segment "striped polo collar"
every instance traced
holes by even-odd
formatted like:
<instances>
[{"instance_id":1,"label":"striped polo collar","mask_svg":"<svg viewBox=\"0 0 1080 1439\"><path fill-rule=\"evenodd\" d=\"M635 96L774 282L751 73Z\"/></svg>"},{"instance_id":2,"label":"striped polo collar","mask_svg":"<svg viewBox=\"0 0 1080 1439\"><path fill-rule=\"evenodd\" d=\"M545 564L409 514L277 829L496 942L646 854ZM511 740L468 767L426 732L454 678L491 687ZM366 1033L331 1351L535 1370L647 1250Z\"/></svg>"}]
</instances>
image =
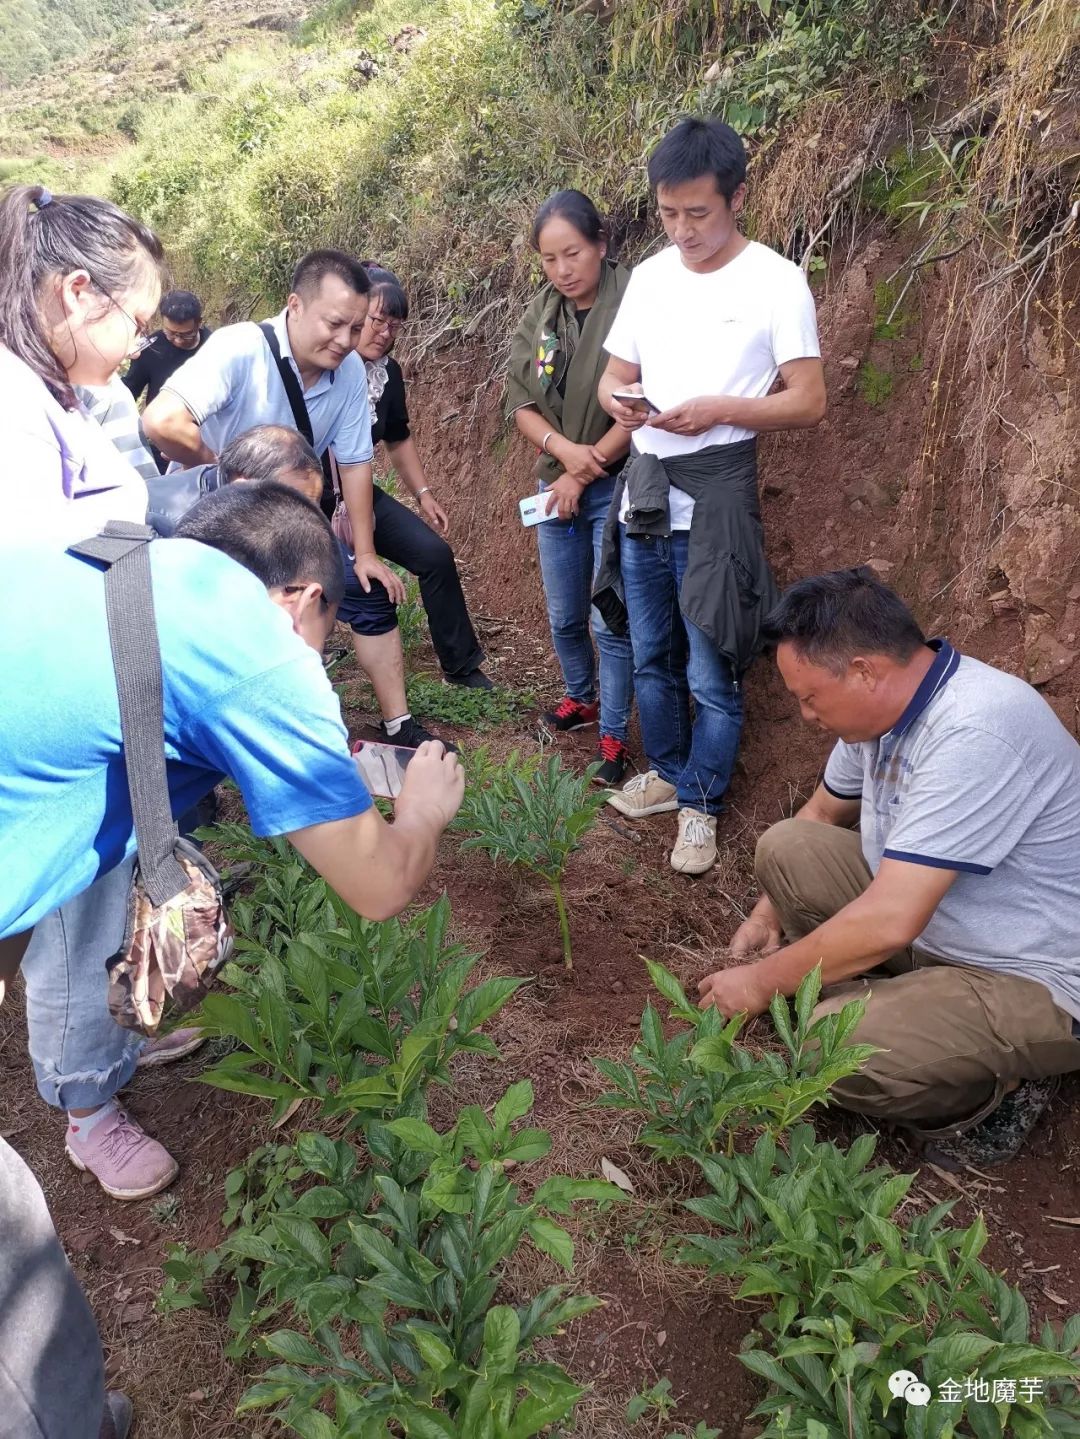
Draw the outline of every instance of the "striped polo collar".
<instances>
[{"instance_id":1,"label":"striped polo collar","mask_svg":"<svg viewBox=\"0 0 1080 1439\"><path fill-rule=\"evenodd\" d=\"M961 655L952 646L946 638L928 640L928 647L936 652L934 660L902 715L889 732L894 737L899 738L906 732L948 682L959 666Z\"/></svg>"}]
</instances>

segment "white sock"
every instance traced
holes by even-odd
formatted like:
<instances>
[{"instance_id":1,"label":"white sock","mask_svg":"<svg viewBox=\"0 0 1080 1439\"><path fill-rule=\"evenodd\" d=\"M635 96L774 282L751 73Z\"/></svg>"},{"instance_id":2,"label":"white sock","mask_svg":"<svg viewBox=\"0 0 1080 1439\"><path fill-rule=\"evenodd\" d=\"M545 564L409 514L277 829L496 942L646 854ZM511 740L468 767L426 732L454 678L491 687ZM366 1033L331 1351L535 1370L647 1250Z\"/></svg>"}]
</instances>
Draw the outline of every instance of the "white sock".
<instances>
[{"instance_id":1,"label":"white sock","mask_svg":"<svg viewBox=\"0 0 1080 1439\"><path fill-rule=\"evenodd\" d=\"M405 722L412 718L410 712L406 713L393 719L384 721L384 728L388 737L392 737L398 733Z\"/></svg>"},{"instance_id":2,"label":"white sock","mask_svg":"<svg viewBox=\"0 0 1080 1439\"><path fill-rule=\"evenodd\" d=\"M89 1115L81 1116L68 1115L70 1132L81 1140L85 1140L98 1123L118 1108L115 1099L111 1099Z\"/></svg>"}]
</instances>

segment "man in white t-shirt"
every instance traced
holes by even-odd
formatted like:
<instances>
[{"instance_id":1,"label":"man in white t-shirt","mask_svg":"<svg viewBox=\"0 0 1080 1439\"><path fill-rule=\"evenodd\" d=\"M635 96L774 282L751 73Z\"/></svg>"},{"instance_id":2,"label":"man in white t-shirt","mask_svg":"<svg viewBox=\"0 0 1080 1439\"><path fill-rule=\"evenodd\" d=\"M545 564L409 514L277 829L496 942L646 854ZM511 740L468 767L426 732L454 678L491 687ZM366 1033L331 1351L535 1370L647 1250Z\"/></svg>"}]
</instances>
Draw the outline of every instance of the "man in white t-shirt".
<instances>
[{"instance_id":1,"label":"man in white t-shirt","mask_svg":"<svg viewBox=\"0 0 1080 1439\"><path fill-rule=\"evenodd\" d=\"M634 455L660 462L668 479L668 518L648 534L634 535L632 462L620 516L619 561L635 664L635 685L648 770L609 797L612 805L631 818L679 809L678 836L670 862L681 873L702 874L716 861L716 821L734 764L742 725L741 672L759 646L757 632L730 643L717 595L722 588L736 587L735 622L740 601L764 615L773 586L762 552L753 440L759 432L815 426L825 415L826 397L813 298L800 267L739 233L737 218L745 203L745 151L740 137L720 120L683 119L654 149L647 168L670 247L636 267L605 345L611 358L599 386L599 401L621 427L634 433ZM633 406L614 397L629 389L644 397ZM733 530L738 536L734 560L726 558ZM713 528L718 500L725 530Z\"/></svg>"}]
</instances>

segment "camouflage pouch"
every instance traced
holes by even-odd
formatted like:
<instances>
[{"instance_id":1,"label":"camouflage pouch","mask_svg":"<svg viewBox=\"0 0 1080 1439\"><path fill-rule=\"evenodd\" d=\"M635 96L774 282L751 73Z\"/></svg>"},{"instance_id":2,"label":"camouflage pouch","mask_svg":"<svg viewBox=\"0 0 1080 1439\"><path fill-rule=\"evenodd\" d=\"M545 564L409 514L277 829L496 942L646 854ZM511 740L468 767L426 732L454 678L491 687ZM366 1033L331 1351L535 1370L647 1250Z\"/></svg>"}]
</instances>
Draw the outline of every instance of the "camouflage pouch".
<instances>
[{"instance_id":1,"label":"camouflage pouch","mask_svg":"<svg viewBox=\"0 0 1080 1439\"><path fill-rule=\"evenodd\" d=\"M174 1013L186 1012L200 1003L214 977L231 954L233 931L228 919L219 876L213 866L189 840L178 837L173 854L189 880L184 888L160 905L154 905L145 889L138 866L134 875L123 946L107 963L109 978L108 1007L116 1023L152 1036L157 1032L169 1000Z\"/></svg>"},{"instance_id":2,"label":"camouflage pouch","mask_svg":"<svg viewBox=\"0 0 1080 1439\"><path fill-rule=\"evenodd\" d=\"M193 843L180 837L172 813L165 754L163 683L154 611L149 549L154 531L139 525L112 521L99 536L70 548L73 554L104 564L106 609L119 706L125 765L138 855L123 946L108 962L110 1011L118 1024L152 1036L158 1031L169 999L178 1012L195 1007L231 951L232 941L219 875Z\"/></svg>"}]
</instances>

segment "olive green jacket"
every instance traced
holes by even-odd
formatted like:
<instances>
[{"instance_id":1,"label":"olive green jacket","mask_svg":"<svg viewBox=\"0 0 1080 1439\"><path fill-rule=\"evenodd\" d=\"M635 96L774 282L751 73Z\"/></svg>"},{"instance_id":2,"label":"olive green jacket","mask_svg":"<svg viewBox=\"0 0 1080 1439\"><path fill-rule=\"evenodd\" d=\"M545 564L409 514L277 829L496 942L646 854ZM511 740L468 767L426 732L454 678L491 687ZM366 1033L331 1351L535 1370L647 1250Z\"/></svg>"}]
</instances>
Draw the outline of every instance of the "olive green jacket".
<instances>
[{"instance_id":1,"label":"olive green jacket","mask_svg":"<svg viewBox=\"0 0 1080 1439\"><path fill-rule=\"evenodd\" d=\"M596 445L614 423L598 402L597 388L607 362L603 344L611 327L629 279L629 270L613 262L605 262L599 291L583 331L579 329L574 304L561 295L552 283L546 284L528 306L512 342L505 412L508 419L521 407L533 405L550 425L573 443ZM538 481L550 485L563 470L556 459L541 453L536 470ZM565 399L557 389L565 374Z\"/></svg>"}]
</instances>

